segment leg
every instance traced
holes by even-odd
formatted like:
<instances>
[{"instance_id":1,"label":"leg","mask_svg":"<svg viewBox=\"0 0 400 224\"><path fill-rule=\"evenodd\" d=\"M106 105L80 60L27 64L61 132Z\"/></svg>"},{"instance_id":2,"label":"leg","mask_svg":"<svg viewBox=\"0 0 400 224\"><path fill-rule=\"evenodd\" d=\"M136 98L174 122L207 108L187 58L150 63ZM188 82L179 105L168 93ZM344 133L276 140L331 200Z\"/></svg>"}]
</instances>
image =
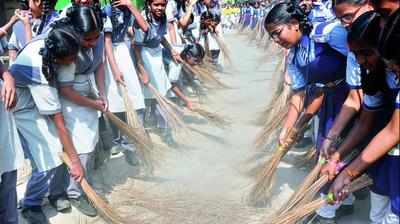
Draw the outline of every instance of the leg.
<instances>
[{"instance_id":1,"label":"leg","mask_svg":"<svg viewBox=\"0 0 400 224\"><path fill-rule=\"evenodd\" d=\"M16 170L14 171L6 172L1 175L0 188L0 223L5 224L18 224L17 200L16 184L17 178L17 172Z\"/></svg>"},{"instance_id":2,"label":"leg","mask_svg":"<svg viewBox=\"0 0 400 224\"><path fill-rule=\"evenodd\" d=\"M370 192L370 203L371 205L369 217L370 217L371 224L381 224L385 217L385 216L390 208L390 201L388 197L383 195L378 194L371 191Z\"/></svg>"}]
</instances>

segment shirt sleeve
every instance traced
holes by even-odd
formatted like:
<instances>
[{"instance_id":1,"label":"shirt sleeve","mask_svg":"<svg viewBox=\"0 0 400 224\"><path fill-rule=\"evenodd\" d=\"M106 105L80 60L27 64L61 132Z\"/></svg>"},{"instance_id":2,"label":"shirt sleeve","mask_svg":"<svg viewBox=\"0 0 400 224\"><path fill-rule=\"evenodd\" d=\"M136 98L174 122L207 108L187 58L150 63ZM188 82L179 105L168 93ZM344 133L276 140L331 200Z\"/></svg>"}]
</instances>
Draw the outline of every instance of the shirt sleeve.
<instances>
[{"instance_id":1,"label":"shirt sleeve","mask_svg":"<svg viewBox=\"0 0 400 224\"><path fill-rule=\"evenodd\" d=\"M57 89L48 85L42 84L38 84L40 85L29 85L28 87L32 96L34 102L40 114L45 115L52 115L57 113L61 111L61 103L60 103L58 94Z\"/></svg>"},{"instance_id":2,"label":"shirt sleeve","mask_svg":"<svg viewBox=\"0 0 400 224\"><path fill-rule=\"evenodd\" d=\"M370 111L379 110L383 108L384 102L384 94L381 92L377 92L376 94L372 95L364 94L363 101L363 108Z\"/></svg>"},{"instance_id":3,"label":"shirt sleeve","mask_svg":"<svg viewBox=\"0 0 400 224\"><path fill-rule=\"evenodd\" d=\"M350 51L347 57L346 74L346 81L348 85L351 89L361 89L361 70L360 66L357 61L354 54L351 52Z\"/></svg>"},{"instance_id":4,"label":"shirt sleeve","mask_svg":"<svg viewBox=\"0 0 400 224\"><path fill-rule=\"evenodd\" d=\"M57 70L57 82L58 82L60 86L71 86L74 84L75 76L75 68L76 68L75 64L71 64L71 65L60 66Z\"/></svg>"},{"instance_id":5,"label":"shirt sleeve","mask_svg":"<svg viewBox=\"0 0 400 224\"><path fill-rule=\"evenodd\" d=\"M329 34L328 39L328 43L332 48L336 50L342 54L346 56L348 55L348 51L347 36L347 30L341 25L336 25Z\"/></svg>"},{"instance_id":6,"label":"shirt sleeve","mask_svg":"<svg viewBox=\"0 0 400 224\"><path fill-rule=\"evenodd\" d=\"M105 20L103 31L106 33L111 33L113 28L112 25L111 18L112 14L111 12L111 8L110 6L106 6L104 9L104 11L106 15L106 22Z\"/></svg>"}]
</instances>

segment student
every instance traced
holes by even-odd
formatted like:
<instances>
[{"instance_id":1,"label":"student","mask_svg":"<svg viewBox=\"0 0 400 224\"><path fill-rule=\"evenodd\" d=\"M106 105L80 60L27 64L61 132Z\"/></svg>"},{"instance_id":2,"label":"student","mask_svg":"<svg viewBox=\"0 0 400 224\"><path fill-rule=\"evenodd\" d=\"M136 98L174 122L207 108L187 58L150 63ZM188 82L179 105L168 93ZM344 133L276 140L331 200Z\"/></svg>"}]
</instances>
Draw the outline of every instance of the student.
<instances>
[{"instance_id":1,"label":"student","mask_svg":"<svg viewBox=\"0 0 400 224\"><path fill-rule=\"evenodd\" d=\"M58 89L60 94L60 99L66 126L68 130L83 167L86 173L88 172L88 162L92 160L94 150L99 138L99 117L98 119L99 112L103 112L107 111L107 100L105 96L104 73L104 38L101 32L103 28L103 19L101 16L101 9L96 6L89 7L83 6L71 6L66 14L67 18L74 27L76 31L82 35L81 46L78 56L75 62L75 71L67 72L62 76L57 76ZM66 168L63 165L57 168L49 198L51 202L55 202L61 198L67 198L73 206L85 215L93 217L97 215L96 210L83 193L78 183L68 175ZM70 66L60 66L59 70L67 70ZM57 204L52 205L57 208Z\"/></svg>"},{"instance_id":2,"label":"student","mask_svg":"<svg viewBox=\"0 0 400 224\"><path fill-rule=\"evenodd\" d=\"M179 53L172 49L164 36L167 31L167 22L165 12L166 4L166 0L147 0L145 3L145 14L147 22L146 26L144 27L140 25L139 21L136 21L134 26L135 38L135 56L137 61L137 65L142 82L146 86L150 82L158 91L161 95L166 96L168 92L172 87L165 70L162 59L162 46L168 49L172 50L172 56L176 61L180 61ZM150 91L145 87L144 90L145 98L153 102L152 106L157 120L157 127L160 129L163 140L170 146L176 146L176 142L174 140L166 119L163 114L159 105L154 103L154 97Z\"/></svg>"},{"instance_id":3,"label":"student","mask_svg":"<svg viewBox=\"0 0 400 224\"><path fill-rule=\"evenodd\" d=\"M16 23L13 27L13 32L10 38L8 46L9 50L9 55L11 63L16 60L17 52L20 50L38 34L46 32L48 29L48 25L52 23L58 16L58 14L54 9L56 2L55 0L29 0L29 11L20 11L21 21Z\"/></svg>"},{"instance_id":4,"label":"student","mask_svg":"<svg viewBox=\"0 0 400 224\"><path fill-rule=\"evenodd\" d=\"M83 178L84 172L77 153L66 128L62 112L62 109L55 84L57 76L64 76L63 71L57 71L57 67L61 65L70 65L69 69L63 70L69 72L73 71L73 66L72 64L77 56L80 38L69 24L61 22L54 24L54 27L49 34L40 35L27 44L20 52L15 62L10 68L9 73L15 78L17 87L16 91L18 100L14 110L14 115L18 131L21 136L21 140L26 143L24 148L26 156L31 160L32 170L32 175L28 182L24 198L21 203L22 209L22 215L27 219L29 223L46 223L48 222L41 208L42 202L45 195L49 190L49 183L56 167L61 164L59 156L63 149L70 158L72 162L72 167L70 171L71 176L78 182Z\"/></svg>"},{"instance_id":5,"label":"student","mask_svg":"<svg viewBox=\"0 0 400 224\"><path fill-rule=\"evenodd\" d=\"M4 73L4 68L0 61L0 75L1 73L0 86L1 95L0 104L0 143L1 141L0 150L0 223L5 224L18 224L17 199L16 185L17 179L17 169L22 167L24 160L23 150L20 142L13 115L10 111L15 102L15 82L12 76L8 73Z\"/></svg>"},{"instance_id":6,"label":"student","mask_svg":"<svg viewBox=\"0 0 400 224\"><path fill-rule=\"evenodd\" d=\"M104 27L105 39L105 48L107 61L106 74L106 95L109 102L109 110L114 113L122 119L126 121L125 114L126 110L123 99L122 88L127 88L129 96L134 105L134 108L143 121L144 118L144 110L145 106L143 93L135 67L131 58L130 51L125 41L126 36L133 16L138 24L141 24L141 27L146 27L146 23L144 19L130 1L113 1L112 5L108 5L105 9L107 16L107 20ZM127 141L125 137L121 135L117 128L113 126L114 137L113 141L116 147L121 147L130 150L134 150L133 146Z\"/></svg>"},{"instance_id":7,"label":"student","mask_svg":"<svg viewBox=\"0 0 400 224\"><path fill-rule=\"evenodd\" d=\"M279 138L279 144L288 144L284 140L289 130L303 126L312 116L318 112L319 122L317 141L316 147L318 154L321 147L322 140L329 130L347 95L348 89L344 81L345 75L347 51L346 34L346 30L336 21L331 21L319 24L313 28L305 13L293 3L279 3L269 12L265 20L264 25L270 36L274 41L283 47L290 50L288 58L288 73L292 81L292 90L293 94L290 100L290 106L288 114ZM330 223L334 222L335 212L336 208L330 208L326 206L317 212L319 215L315 222ZM295 128L295 124L299 117L302 111L303 115Z\"/></svg>"},{"instance_id":8,"label":"student","mask_svg":"<svg viewBox=\"0 0 400 224\"><path fill-rule=\"evenodd\" d=\"M216 39L214 39L218 37L217 36L221 34L220 25L219 27L220 20L220 16L213 11L207 11L202 14L201 19L201 25L200 30L201 28L200 34L201 32L200 42L199 42L205 49L211 59L211 63L217 66L218 71L222 71L222 67L219 63L220 49L219 45Z\"/></svg>"},{"instance_id":9,"label":"student","mask_svg":"<svg viewBox=\"0 0 400 224\"><path fill-rule=\"evenodd\" d=\"M399 81L400 77L400 53L395 47L399 40L398 34L400 30L400 24L399 22L400 14L399 10L390 16L381 34L379 45L379 52L387 67L396 73L395 79L387 79L387 83L392 92L393 97L387 102L392 104L395 109L389 122L372 140L364 149L359 156L346 167L338 176L332 186L332 190L338 200L342 200L347 195L346 190L347 184L362 174L367 169L379 161L386 168L386 172L379 172L373 179L386 191L387 195L371 194L371 200L379 201L380 203L374 206L380 206L381 210L375 210L374 216L370 216L373 223L381 223L388 224L400 222L400 174L398 171L400 168L400 148L398 144L400 143L399 133L400 115L400 85Z\"/></svg>"}]
</instances>

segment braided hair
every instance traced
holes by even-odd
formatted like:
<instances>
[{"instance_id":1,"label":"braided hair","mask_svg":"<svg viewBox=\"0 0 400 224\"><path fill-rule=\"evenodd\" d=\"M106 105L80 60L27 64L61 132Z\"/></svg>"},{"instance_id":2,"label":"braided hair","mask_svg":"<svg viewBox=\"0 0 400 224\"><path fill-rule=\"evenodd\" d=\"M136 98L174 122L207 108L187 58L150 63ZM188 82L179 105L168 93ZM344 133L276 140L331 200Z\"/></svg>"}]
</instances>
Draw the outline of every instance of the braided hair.
<instances>
[{"instance_id":1,"label":"braided hair","mask_svg":"<svg viewBox=\"0 0 400 224\"><path fill-rule=\"evenodd\" d=\"M55 5L57 1L58 0L43 0L42 3L42 16L40 25L38 30L37 35L41 34L43 30L48 23L51 18L51 14L54 9Z\"/></svg>"},{"instance_id":2,"label":"braided hair","mask_svg":"<svg viewBox=\"0 0 400 224\"><path fill-rule=\"evenodd\" d=\"M44 47L40 49L40 54L42 57L42 72L49 83L54 83L54 77L55 71L54 64L56 59L63 58L74 55L78 54L80 43L80 36L76 32L74 28L71 24L68 19L60 19L62 20L56 21L52 25L52 29L46 38Z\"/></svg>"},{"instance_id":3,"label":"braided hair","mask_svg":"<svg viewBox=\"0 0 400 224\"><path fill-rule=\"evenodd\" d=\"M269 12L266 17L264 21L264 27L266 30L268 26L273 25L277 25L288 24L293 18L299 22L299 27L302 33L307 35L311 32L313 27L311 22L308 19L307 15L304 11L299 5L297 0L287 1L276 4Z\"/></svg>"},{"instance_id":4,"label":"braided hair","mask_svg":"<svg viewBox=\"0 0 400 224\"><path fill-rule=\"evenodd\" d=\"M400 64L400 51L398 47L396 47L400 41L400 9L399 9L393 13L388 19L380 35L378 49L382 57L388 60L393 60L397 63L395 64Z\"/></svg>"}]
</instances>

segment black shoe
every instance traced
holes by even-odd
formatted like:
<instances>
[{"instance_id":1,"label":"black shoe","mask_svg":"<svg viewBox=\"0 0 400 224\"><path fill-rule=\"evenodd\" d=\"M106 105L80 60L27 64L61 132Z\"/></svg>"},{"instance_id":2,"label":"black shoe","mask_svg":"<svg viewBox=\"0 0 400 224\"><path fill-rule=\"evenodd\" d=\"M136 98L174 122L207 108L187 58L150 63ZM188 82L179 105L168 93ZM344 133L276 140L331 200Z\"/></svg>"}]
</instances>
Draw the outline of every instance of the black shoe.
<instances>
[{"instance_id":1,"label":"black shoe","mask_svg":"<svg viewBox=\"0 0 400 224\"><path fill-rule=\"evenodd\" d=\"M343 204L337 209L336 213L336 217L339 218L346 216L352 215L354 212L354 205L343 205Z\"/></svg>"},{"instance_id":2,"label":"black shoe","mask_svg":"<svg viewBox=\"0 0 400 224\"><path fill-rule=\"evenodd\" d=\"M49 224L49 222L42 209L41 206L34 206L30 207L23 207L21 213L22 215L26 220L29 224Z\"/></svg>"},{"instance_id":3,"label":"black shoe","mask_svg":"<svg viewBox=\"0 0 400 224\"><path fill-rule=\"evenodd\" d=\"M76 208L79 211L87 216L91 217L95 217L97 216L97 212L96 208L94 208L92 204L88 201L86 197L82 196L77 199L69 199L72 206Z\"/></svg>"},{"instance_id":4,"label":"black shoe","mask_svg":"<svg viewBox=\"0 0 400 224\"><path fill-rule=\"evenodd\" d=\"M123 152L125 156L125 159L128 164L132 166L138 166L139 164L139 160L138 160L136 152L129 150L127 150Z\"/></svg>"},{"instance_id":5,"label":"black shoe","mask_svg":"<svg viewBox=\"0 0 400 224\"><path fill-rule=\"evenodd\" d=\"M53 198L49 197L49 201L52 207L54 207L57 211L58 212L63 213L67 213L71 212L71 205L69 201L66 197L62 196L61 197L55 198Z\"/></svg>"}]
</instances>

